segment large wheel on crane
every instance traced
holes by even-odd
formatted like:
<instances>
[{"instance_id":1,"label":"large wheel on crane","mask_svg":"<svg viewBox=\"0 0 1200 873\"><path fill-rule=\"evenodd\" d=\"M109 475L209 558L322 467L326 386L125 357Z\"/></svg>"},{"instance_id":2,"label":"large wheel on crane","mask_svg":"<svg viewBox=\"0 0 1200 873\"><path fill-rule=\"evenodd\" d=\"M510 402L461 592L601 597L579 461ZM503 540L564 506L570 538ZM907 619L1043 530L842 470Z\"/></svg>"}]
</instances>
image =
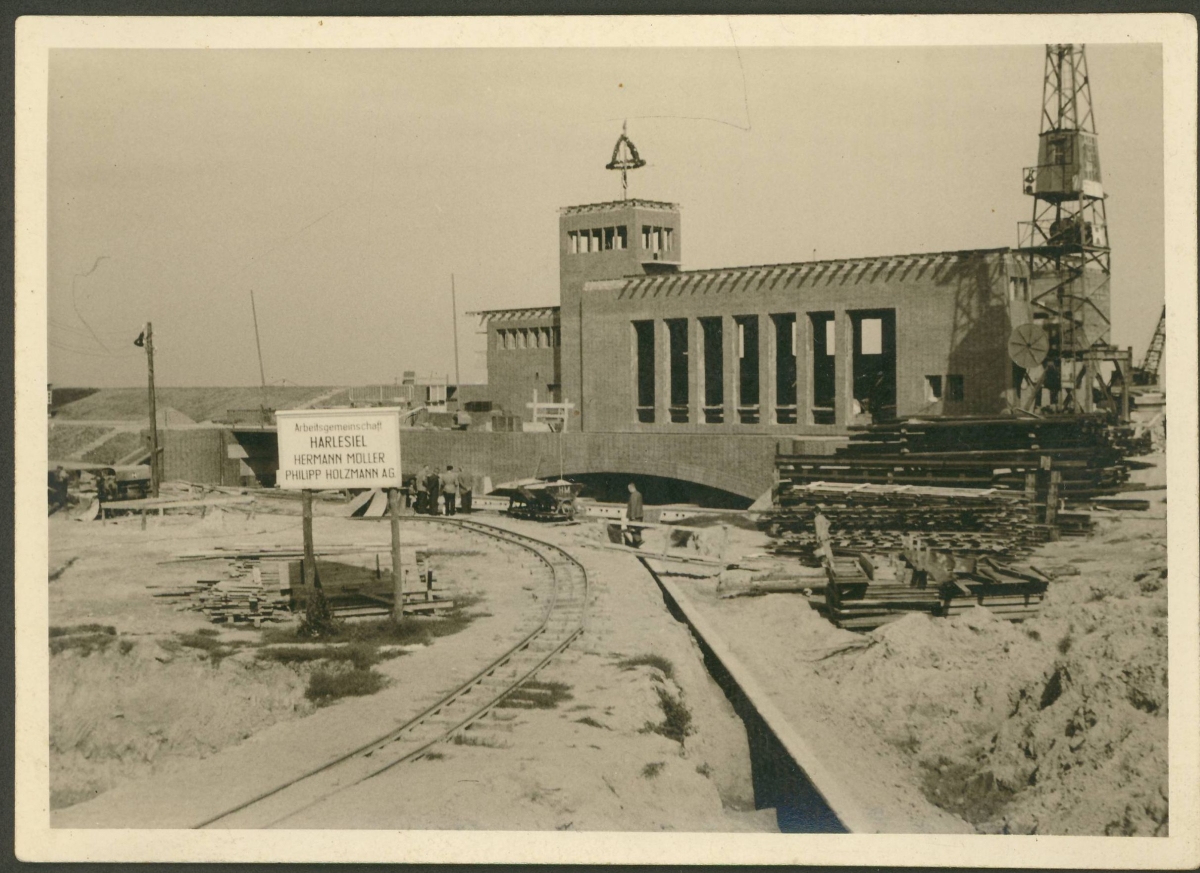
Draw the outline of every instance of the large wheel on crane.
<instances>
[{"instance_id":1,"label":"large wheel on crane","mask_svg":"<svg viewBox=\"0 0 1200 873\"><path fill-rule=\"evenodd\" d=\"M1050 338L1046 330L1035 322L1018 325L1012 332L1008 344L1010 359L1016 364L1026 370L1031 370L1041 365L1045 360L1050 348Z\"/></svg>"}]
</instances>

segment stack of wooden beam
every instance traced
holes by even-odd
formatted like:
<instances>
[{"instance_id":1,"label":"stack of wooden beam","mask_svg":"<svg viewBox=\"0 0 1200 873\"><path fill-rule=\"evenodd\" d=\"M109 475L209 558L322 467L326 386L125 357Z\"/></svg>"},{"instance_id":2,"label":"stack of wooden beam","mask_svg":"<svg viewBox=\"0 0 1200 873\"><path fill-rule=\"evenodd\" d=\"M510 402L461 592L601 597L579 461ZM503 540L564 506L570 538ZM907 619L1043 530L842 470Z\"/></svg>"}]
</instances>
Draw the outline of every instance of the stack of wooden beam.
<instances>
[{"instance_id":1,"label":"stack of wooden beam","mask_svg":"<svg viewBox=\"0 0 1200 873\"><path fill-rule=\"evenodd\" d=\"M1110 426L1102 415L1073 415L1034 419L1009 417L912 418L870 425L852 435L849 444L826 456L780 455L777 464L781 476L794 483L816 482L873 483L1026 490L1026 475L1044 469L1048 457L1053 469L1061 474L1060 499L1082 499L1123 489L1129 477L1129 467L1123 460L1137 450L1131 428Z\"/></svg>"},{"instance_id":2,"label":"stack of wooden beam","mask_svg":"<svg viewBox=\"0 0 1200 873\"><path fill-rule=\"evenodd\" d=\"M287 620L290 616L286 563L279 561L239 561L230 562L223 577L200 579L190 588L156 593L156 597L187 597L182 609L202 611L214 623L248 623L258 628L263 622Z\"/></svg>"},{"instance_id":3,"label":"stack of wooden beam","mask_svg":"<svg viewBox=\"0 0 1200 873\"><path fill-rule=\"evenodd\" d=\"M1040 609L1049 581L1046 575L1031 567L1000 563L988 558L976 558L950 555L938 551L920 538L910 537L906 541L903 553L907 565L912 568L912 584L937 588L941 602L937 614L948 617L959 614L976 606L985 606L994 614L1009 620L1018 621L1034 617Z\"/></svg>"},{"instance_id":4,"label":"stack of wooden beam","mask_svg":"<svg viewBox=\"0 0 1200 873\"><path fill-rule=\"evenodd\" d=\"M825 563L829 579L825 593L825 606L827 617L839 627L854 630L869 630L913 612L935 615L942 604L937 589L918 588L908 584L906 574L898 574L890 562L862 554L857 559L836 556Z\"/></svg>"},{"instance_id":5,"label":"stack of wooden beam","mask_svg":"<svg viewBox=\"0 0 1200 873\"><path fill-rule=\"evenodd\" d=\"M834 556L826 539L822 545L823 562L829 579L825 592L825 612L828 618L843 629L870 630L912 613L923 613L935 617L953 617L977 606L984 606L995 615L1008 621L1022 621L1035 617L1039 612L1049 581L1047 577L1031 568L1000 563L989 558L970 558L956 557L932 548L922 539L906 537L904 550L897 556L860 555L856 558Z\"/></svg>"},{"instance_id":6,"label":"stack of wooden beam","mask_svg":"<svg viewBox=\"0 0 1200 873\"><path fill-rule=\"evenodd\" d=\"M958 551L1012 555L1022 553L1048 538L1049 532L1039 521L1029 493L1004 490L816 482L798 483L783 479L776 488L774 506L764 519L765 530L776 540L775 553L814 557L818 541L814 525L818 513L828 519L830 545L841 554L900 550L904 534L919 532L941 548Z\"/></svg>"}]
</instances>

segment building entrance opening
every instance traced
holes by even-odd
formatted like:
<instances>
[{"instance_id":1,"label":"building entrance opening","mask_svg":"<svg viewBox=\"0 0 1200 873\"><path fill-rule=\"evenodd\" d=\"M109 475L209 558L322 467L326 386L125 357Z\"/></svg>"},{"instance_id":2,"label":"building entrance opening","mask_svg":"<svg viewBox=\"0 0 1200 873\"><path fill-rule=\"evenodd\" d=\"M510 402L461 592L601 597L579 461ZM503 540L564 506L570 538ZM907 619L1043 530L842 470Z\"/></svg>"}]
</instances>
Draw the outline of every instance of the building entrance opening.
<instances>
[{"instance_id":1,"label":"building entrance opening","mask_svg":"<svg viewBox=\"0 0 1200 873\"><path fill-rule=\"evenodd\" d=\"M855 311L850 313L853 340L852 361L852 387L856 410L876 421L894 419L896 414L896 366L895 309Z\"/></svg>"},{"instance_id":2,"label":"building entrance opening","mask_svg":"<svg viewBox=\"0 0 1200 873\"><path fill-rule=\"evenodd\" d=\"M816 312L809 315L812 341L810 346L811 356L809 371L811 375L811 424L831 425L836 423L836 382L835 375L836 337L834 312Z\"/></svg>"},{"instance_id":3,"label":"building entrance opening","mask_svg":"<svg viewBox=\"0 0 1200 873\"><path fill-rule=\"evenodd\" d=\"M718 317L699 318L703 337L703 410L704 422L710 424L719 424L724 422L724 387L723 332L722 319Z\"/></svg>"}]
</instances>

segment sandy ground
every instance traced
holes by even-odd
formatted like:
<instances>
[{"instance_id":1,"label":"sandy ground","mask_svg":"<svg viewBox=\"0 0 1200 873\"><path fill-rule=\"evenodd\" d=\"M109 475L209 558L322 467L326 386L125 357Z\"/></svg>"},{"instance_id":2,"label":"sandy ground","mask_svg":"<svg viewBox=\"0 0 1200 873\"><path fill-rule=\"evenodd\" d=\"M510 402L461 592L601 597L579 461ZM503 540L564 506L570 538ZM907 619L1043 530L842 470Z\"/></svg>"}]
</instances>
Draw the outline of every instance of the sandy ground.
<instances>
[{"instance_id":1,"label":"sandy ground","mask_svg":"<svg viewBox=\"0 0 1200 873\"><path fill-rule=\"evenodd\" d=\"M1148 491L1150 512L1100 515L1093 539L1068 539L1042 547L1034 561L1046 565L1071 564L1080 574L1052 581L1041 615L1020 625L997 620L983 608L950 620L914 615L864 635L838 630L809 607L803 595L775 594L755 598L717 599L716 580L675 577L693 606L716 627L725 641L771 692L772 698L848 786L859 786L862 799L883 805L902 831L944 830L951 814L983 833L1165 835L1167 831L1167 704L1165 491ZM766 540L744 531L735 538L744 552L762 551ZM1139 472L1139 480L1151 486L1163 482L1162 468Z\"/></svg>"},{"instance_id":2,"label":"sandy ground","mask_svg":"<svg viewBox=\"0 0 1200 873\"><path fill-rule=\"evenodd\" d=\"M209 626L200 613L178 611L170 600L152 598L148 585L169 585L207 574L202 564L157 564L179 552L230 543L293 544L299 540L299 519L287 515L222 513L204 520L171 516L142 530L136 518L103 524L51 518L51 570L65 567L49 588L52 627L89 623L111 624L119 633L103 651L67 651L51 658L53 825L65 827L185 827L380 735L415 714L512 645L538 621L546 602L548 574L520 549L419 524L405 525L406 541L422 540L432 552L439 578L479 597L477 619L464 630L377 666L390 684L372 697L351 698L317 711L303 698L304 672L238 655L212 665L203 652L164 650L162 643ZM383 776L332 798L288 826L423 828L561 828L622 830L775 830L772 811L754 812L745 730L705 671L688 632L668 615L654 582L633 557L579 544L598 541L592 525L554 530L536 526L537 534L560 539L586 562L593 586L588 632L538 679L566 684L569 697L550 710L502 709L458 744L444 743L440 755L396 769L393 781ZM318 505L316 542L387 543L387 525L334 518L335 507ZM659 689L689 709L692 731L679 742L646 729L665 720ZM654 655L666 659L671 676L654 666L621 663ZM253 630L227 630L228 638L253 638ZM292 506L285 501L270 501L281 513Z\"/></svg>"},{"instance_id":3,"label":"sandy ground","mask_svg":"<svg viewBox=\"0 0 1200 873\"><path fill-rule=\"evenodd\" d=\"M1096 537L1047 545L1038 561L1076 566L1081 573L1053 581L1041 616L1020 626L998 621L983 609L948 621L913 616L866 635L837 630L794 594L719 601L714 578L675 577L692 606L708 619L802 735L893 831L1153 835L1167 832L1165 491L1149 491L1151 511L1102 517ZM50 625L111 624L118 633L104 650L64 652L51 657L52 822L57 827L186 827L381 735L414 715L516 642L537 622L546 604L548 575L520 550L418 524L405 525L406 540L432 549L439 577L478 597L479 617L464 629L376 667L389 679L383 691L316 710L303 696L305 671L238 655L214 664L206 654L170 643L209 625L200 613L180 611L146 586L186 583L204 574L203 564L159 564L180 551L231 543L296 544L299 537L298 502L272 498L253 519L233 512L152 521L145 531L136 518L101 524L51 517ZM368 828L770 831L778 828L773 810L755 810L746 730L707 671L687 629L671 617L652 578L631 555L605 548L601 523L548 528L484 513L480 520L528 529L567 548L585 563L592 587L587 633L537 677L566 689L551 709L502 709L431 755L337 794L281 824L288 827ZM317 502L316 541L387 544L387 525L338 518L339 506ZM664 722L664 698L690 716L687 735L675 740L649 729ZM734 551L762 552L767 541L755 531L733 530ZM1136 474L1150 488L1166 480L1159 466ZM222 639L253 639L255 631L229 629Z\"/></svg>"}]
</instances>

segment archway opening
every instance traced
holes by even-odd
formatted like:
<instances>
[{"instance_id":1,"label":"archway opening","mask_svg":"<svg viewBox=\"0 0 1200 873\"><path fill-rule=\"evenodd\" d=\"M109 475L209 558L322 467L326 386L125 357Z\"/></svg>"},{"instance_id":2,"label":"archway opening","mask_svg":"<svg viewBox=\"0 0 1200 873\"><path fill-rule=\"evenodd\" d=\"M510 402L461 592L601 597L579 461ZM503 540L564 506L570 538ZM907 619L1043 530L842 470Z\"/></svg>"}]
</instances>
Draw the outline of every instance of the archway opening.
<instances>
[{"instance_id":1,"label":"archway opening","mask_svg":"<svg viewBox=\"0 0 1200 873\"><path fill-rule=\"evenodd\" d=\"M752 503L751 499L731 492L694 482L666 477L640 474L618 473L599 473L577 474L566 473L565 479L584 485L581 496L601 502L624 503L628 495L628 484L633 482L642 494L645 505L687 504L708 508L742 510L747 509Z\"/></svg>"}]
</instances>

